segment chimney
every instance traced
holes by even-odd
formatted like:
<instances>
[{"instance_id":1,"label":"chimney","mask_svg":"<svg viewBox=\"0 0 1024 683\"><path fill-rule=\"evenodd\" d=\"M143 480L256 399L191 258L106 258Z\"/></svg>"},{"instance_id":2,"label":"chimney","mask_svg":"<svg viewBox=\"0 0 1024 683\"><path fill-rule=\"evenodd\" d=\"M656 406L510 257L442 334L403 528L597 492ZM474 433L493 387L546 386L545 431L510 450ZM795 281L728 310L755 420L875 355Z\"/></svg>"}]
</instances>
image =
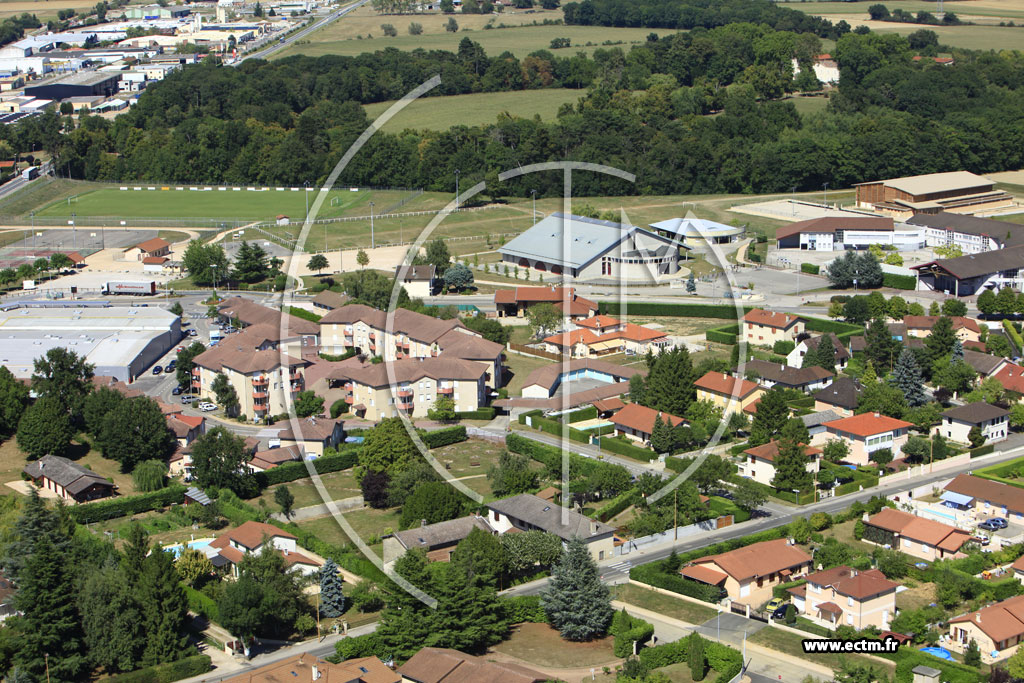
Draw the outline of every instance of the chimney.
<instances>
[{"instance_id":1,"label":"chimney","mask_svg":"<svg viewBox=\"0 0 1024 683\"><path fill-rule=\"evenodd\" d=\"M311 668L312 681L316 681L322 676L317 665L313 664Z\"/></svg>"},{"instance_id":2,"label":"chimney","mask_svg":"<svg viewBox=\"0 0 1024 683\"><path fill-rule=\"evenodd\" d=\"M880 416L881 415L877 412L875 412L874 415L875 418L879 418Z\"/></svg>"},{"instance_id":3,"label":"chimney","mask_svg":"<svg viewBox=\"0 0 1024 683\"><path fill-rule=\"evenodd\" d=\"M591 521L591 534L597 534L598 532L598 523L595 521Z\"/></svg>"},{"instance_id":4,"label":"chimney","mask_svg":"<svg viewBox=\"0 0 1024 683\"><path fill-rule=\"evenodd\" d=\"M981 619L980 612L976 612L975 619L978 624L982 623L981 622Z\"/></svg>"},{"instance_id":5,"label":"chimney","mask_svg":"<svg viewBox=\"0 0 1024 683\"><path fill-rule=\"evenodd\" d=\"M426 519L421 519L421 528L426 526L427 524L427 523Z\"/></svg>"}]
</instances>

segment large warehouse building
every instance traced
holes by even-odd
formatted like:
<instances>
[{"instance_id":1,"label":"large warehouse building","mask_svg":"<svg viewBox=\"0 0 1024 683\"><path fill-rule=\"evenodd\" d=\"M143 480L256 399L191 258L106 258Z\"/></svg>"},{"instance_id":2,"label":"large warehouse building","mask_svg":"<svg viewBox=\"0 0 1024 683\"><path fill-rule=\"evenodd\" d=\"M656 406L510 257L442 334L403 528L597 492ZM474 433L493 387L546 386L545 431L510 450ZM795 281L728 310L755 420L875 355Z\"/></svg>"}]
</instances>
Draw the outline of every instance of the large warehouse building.
<instances>
[{"instance_id":1,"label":"large warehouse building","mask_svg":"<svg viewBox=\"0 0 1024 683\"><path fill-rule=\"evenodd\" d=\"M981 211L1011 206L1013 202L1012 196L995 188L995 181L964 171L937 173L856 184L856 207L882 212L903 221L918 213L935 213L942 211L971 214Z\"/></svg>"},{"instance_id":2,"label":"large warehouse building","mask_svg":"<svg viewBox=\"0 0 1024 683\"><path fill-rule=\"evenodd\" d=\"M74 351L95 366L94 373L99 376L110 376L122 381L129 381L137 377L182 339L180 318L162 308L143 306L82 305L75 303L57 304L53 302L23 302L4 307L0 312L0 363L19 379L31 377L35 360L52 348L63 347Z\"/></svg>"},{"instance_id":3,"label":"large warehouse building","mask_svg":"<svg viewBox=\"0 0 1024 683\"><path fill-rule=\"evenodd\" d=\"M25 95L42 99L59 100L75 97L99 96L110 97L118 92L121 72L89 71L82 71L67 76L43 82L37 85L27 86L25 90Z\"/></svg>"}]
</instances>

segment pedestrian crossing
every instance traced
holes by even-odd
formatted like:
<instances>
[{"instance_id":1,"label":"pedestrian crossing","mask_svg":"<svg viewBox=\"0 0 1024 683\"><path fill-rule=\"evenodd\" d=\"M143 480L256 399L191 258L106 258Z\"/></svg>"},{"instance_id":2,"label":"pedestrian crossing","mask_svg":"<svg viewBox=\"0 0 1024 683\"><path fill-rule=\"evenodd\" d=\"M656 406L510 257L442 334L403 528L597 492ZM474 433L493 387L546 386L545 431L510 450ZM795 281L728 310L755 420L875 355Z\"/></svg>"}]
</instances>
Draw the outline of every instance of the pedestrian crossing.
<instances>
[{"instance_id":1,"label":"pedestrian crossing","mask_svg":"<svg viewBox=\"0 0 1024 683\"><path fill-rule=\"evenodd\" d=\"M631 567L632 567L632 563L628 561L622 561L608 565L607 564L607 569L622 572L628 572Z\"/></svg>"}]
</instances>

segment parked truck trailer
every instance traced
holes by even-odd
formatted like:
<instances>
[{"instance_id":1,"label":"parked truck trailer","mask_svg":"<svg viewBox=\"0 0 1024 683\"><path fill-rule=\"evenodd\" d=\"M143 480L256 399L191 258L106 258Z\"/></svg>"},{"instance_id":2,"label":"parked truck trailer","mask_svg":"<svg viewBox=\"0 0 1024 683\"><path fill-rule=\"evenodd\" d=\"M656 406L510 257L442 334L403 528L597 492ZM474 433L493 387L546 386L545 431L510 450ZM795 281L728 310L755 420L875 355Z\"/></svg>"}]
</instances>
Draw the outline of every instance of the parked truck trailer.
<instances>
[{"instance_id":1,"label":"parked truck trailer","mask_svg":"<svg viewBox=\"0 0 1024 683\"><path fill-rule=\"evenodd\" d=\"M156 295L156 285L155 281L110 281L103 284L102 294L107 295L127 294L134 295Z\"/></svg>"}]
</instances>

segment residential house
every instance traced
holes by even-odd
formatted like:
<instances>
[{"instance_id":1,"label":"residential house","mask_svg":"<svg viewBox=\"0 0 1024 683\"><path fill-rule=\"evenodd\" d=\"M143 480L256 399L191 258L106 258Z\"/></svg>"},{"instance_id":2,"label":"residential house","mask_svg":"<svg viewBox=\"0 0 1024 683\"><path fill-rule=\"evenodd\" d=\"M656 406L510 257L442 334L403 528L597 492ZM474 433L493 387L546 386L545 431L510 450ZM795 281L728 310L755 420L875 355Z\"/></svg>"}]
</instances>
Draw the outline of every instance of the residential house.
<instances>
[{"instance_id":1,"label":"residential house","mask_svg":"<svg viewBox=\"0 0 1024 683\"><path fill-rule=\"evenodd\" d=\"M668 427L675 427L687 421L682 418L634 403L630 403L614 414L610 419L615 428L615 436L622 434L631 440L639 442L645 446L651 446L650 442L656 420L660 418Z\"/></svg>"},{"instance_id":2,"label":"residential house","mask_svg":"<svg viewBox=\"0 0 1024 683\"><path fill-rule=\"evenodd\" d=\"M769 388L778 385L783 388L795 389L807 393L818 391L831 384L834 373L817 366L799 368L767 361L754 359L749 361L745 365L745 373L748 378L755 379L762 387Z\"/></svg>"},{"instance_id":3,"label":"residential house","mask_svg":"<svg viewBox=\"0 0 1024 683\"><path fill-rule=\"evenodd\" d=\"M1006 440L1009 430L1009 411L1003 408L983 402L977 402L951 408L941 413L942 421L940 425L934 428L935 433L941 433L945 438L964 444L970 443L970 433L973 428L979 428L984 439L984 443L998 443Z\"/></svg>"},{"instance_id":4,"label":"residential house","mask_svg":"<svg viewBox=\"0 0 1024 683\"><path fill-rule=\"evenodd\" d=\"M877 569L859 570L843 565L808 575L806 584L789 590L798 613L821 625L833 630L840 625L847 625L859 630L872 626L883 630L888 629L890 620L896 613L896 592L901 585L888 579Z\"/></svg>"},{"instance_id":5,"label":"residential house","mask_svg":"<svg viewBox=\"0 0 1024 683\"><path fill-rule=\"evenodd\" d=\"M395 416L401 411L413 418L425 418L434 407L436 400L442 396L453 399L457 412L471 412L487 405L488 395L485 367L479 363L456 358L430 357L426 358L400 360L390 363L347 365L335 368L327 376L332 386L340 386L343 391L343 398L353 412L361 418L373 421Z\"/></svg>"},{"instance_id":6,"label":"residential house","mask_svg":"<svg viewBox=\"0 0 1024 683\"><path fill-rule=\"evenodd\" d=\"M517 287L505 290L496 290L494 297L498 317L524 317L527 309L539 303L551 303L569 320L577 322L597 314L598 305L594 302L577 295L574 287L552 287Z\"/></svg>"},{"instance_id":7,"label":"residential house","mask_svg":"<svg viewBox=\"0 0 1024 683\"><path fill-rule=\"evenodd\" d=\"M632 355L643 355L649 352L658 353L671 345L667 335L660 331L629 323L623 323L612 330L599 334L586 327L581 327L544 338L545 350L576 358L596 357L620 353Z\"/></svg>"},{"instance_id":8,"label":"residential house","mask_svg":"<svg viewBox=\"0 0 1024 683\"><path fill-rule=\"evenodd\" d=\"M464 517L427 525L424 519L419 525L403 531L398 531L384 539L383 552L385 564L390 564L410 550L419 548L425 550L429 561L449 561L452 553L460 541L467 537L473 529L479 529L490 534L496 533L488 524L485 518L475 514Z\"/></svg>"},{"instance_id":9,"label":"residential house","mask_svg":"<svg viewBox=\"0 0 1024 683\"><path fill-rule=\"evenodd\" d=\"M348 304L349 300L349 296L328 289L320 292L315 295L311 301L313 307L322 311L330 311L339 308Z\"/></svg>"},{"instance_id":10,"label":"residential house","mask_svg":"<svg viewBox=\"0 0 1024 683\"><path fill-rule=\"evenodd\" d=\"M18 612L14 605L14 600L17 590L14 584L2 574L0 574L0 625L9 617L18 614Z\"/></svg>"},{"instance_id":11,"label":"residential house","mask_svg":"<svg viewBox=\"0 0 1024 683\"><path fill-rule=\"evenodd\" d=\"M766 444L744 450L744 459L738 466L738 474L743 477L748 478L765 485L772 486L776 472L775 461L779 454L779 443L776 439ZM820 468L821 449L810 446L804 446L804 453L807 458L806 470L815 477Z\"/></svg>"},{"instance_id":12,"label":"residential house","mask_svg":"<svg viewBox=\"0 0 1024 683\"><path fill-rule=\"evenodd\" d=\"M631 366L625 366L605 361L589 359L574 359L567 362L554 363L540 367L530 373L523 382L522 397L545 399L554 397L563 382L586 378L593 379L606 383L608 387L598 387L611 392L590 400L617 396L628 392L628 382L635 373L646 377L647 369Z\"/></svg>"},{"instance_id":13,"label":"residential house","mask_svg":"<svg viewBox=\"0 0 1024 683\"><path fill-rule=\"evenodd\" d=\"M222 534L209 543L205 551L209 557L218 556L232 566L232 574L238 577L238 566L246 554L276 551L282 554L288 567L293 567L302 574L309 575L319 570L321 563L297 551L297 537L273 525L252 521L247 521L238 527Z\"/></svg>"},{"instance_id":14,"label":"residential house","mask_svg":"<svg viewBox=\"0 0 1024 683\"><path fill-rule=\"evenodd\" d=\"M1019 582L1024 583L1024 556L1022 556L1014 561L1011 566L1014 576Z\"/></svg>"},{"instance_id":15,"label":"residential house","mask_svg":"<svg viewBox=\"0 0 1024 683\"><path fill-rule=\"evenodd\" d=\"M853 415L857 407L862 387L859 381L849 377L844 376L836 378L831 384L813 394L815 401L814 411L820 411L831 410L835 412L841 417L849 417Z\"/></svg>"},{"instance_id":16,"label":"residential house","mask_svg":"<svg viewBox=\"0 0 1024 683\"><path fill-rule=\"evenodd\" d=\"M133 260L142 261L148 257L163 257L168 256L171 252L170 247L170 243L162 238L155 237L123 250L125 257Z\"/></svg>"},{"instance_id":17,"label":"residential house","mask_svg":"<svg viewBox=\"0 0 1024 683\"><path fill-rule=\"evenodd\" d=\"M833 410L824 410L798 416L806 428L811 439L820 434L825 434L827 430L824 424L840 419L843 417Z\"/></svg>"},{"instance_id":18,"label":"residential house","mask_svg":"<svg viewBox=\"0 0 1024 683\"><path fill-rule=\"evenodd\" d=\"M1024 497L1020 488L1009 484L967 474L959 474L944 487L943 500L949 500L948 493L958 496L952 500L962 509L972 509L976 518L985 519L994 516L1000 516L1017 525L1024 525Z\"/></svg>"},{"instance_id":19,"label":"residential house","mask_svg":"<svg viewBox=\"0 0 1024 683\"><path fill-rule=\"evenodd\" d=\"M946 524L917 516L894 508L884 508L877 514L864 520L865 526L863 541L899 550L908 555L927 561L934 561L939 559L964 557L961 548L971 538L967 532Z\"/></svg>"},{"instance_id":20,"label":"residential house","mask_svg":"<svg viewBox=\"0 0 1024 683\"><path fill-rule=\"evenodd\" d=\"M852 464L869 465L871 453L886 448L891 449L893 456L898 458L903 445L908 441L908 431L912 423L875 413L866 413L825 423L826 432L817 437L817 441L812 440L812 445L819 445L834 438L839 438L846 442L850 450L846 461Z\"/></svg>"},{"instance_id":21,"label":"residential house","mask_svg":"<svg viewBox=\"0 0 1024 683\"><path fill-rule=\"evenodd\" d=\"M908 336L918 338L927 338L938 321L940 316L915 316L907 315L902 319ZM970 318L952 315L951 320L955 336L962 342L979 342L981 331L978 321Z\"/></svg>"},{"instance_id":22,"label":"residential house","mask_svg":"<svg viewBox=\"0 0 1024 683\"><path fill-rule=\"evenodd\" d=\"M287 462L299 461L303 460L303 448L297 444L287 446L255 451L246 466L250 473L263 472Z\"/></svg>"},{"instance_id":23,"label":"residential house","mask_svg":"<svg viewBox=\"0 0 1024 683\"><path fill-rule=\"evenodd\" d=\"M436 267L432 265L398 265L395 271L395 279L400 280L409 297L415 299L420 299L432 296L437 292L442 280L436 276Z\"/></svg>"},{"instance_id":24,"label":"residential house","mask_svg":"<svg viewBox=\"0 0 1024 683\"><path fill-rule=\"evenodd\" d=\"M81 503L108 497L114 495L116 486L100 475L68 459L52 455L45 455L37 460L30 462L23 468L23 472L30 478L35 485L67 501Z\"/></svg>"},{"instance_id":25,"label":"residential house","mask_svg":"<svg viewBox=\"0 0 1024 683\"><path fill-rule=\"evenodd\" d=\"M823 337L830 337L834 349L835 367L840 370L845 369L851 357L850 352L834 333L829 333L821 336L807 338L798 342L793 350L787 356L786 361L788 366L802 368L804 364L803 360L809 351L816 350Z\"/></svg>"},{"instance_id":26,"label":"residential house","mask_svg":"<svg viewBox=\"0 0 1024 683\"><path fill-rule=\"evenodd\" d=\"M975 611L950 619L949 626L950 645L961 651L966 649L971 640L975 641L983 655L998 653L996 659L1005 660L1015 653L1024 637L1024 595L1018 595Z\"/></svg>"},{"instance_id":27,"label":"residential house","mask_svg":"<svg viewBox=\"0 0 1024 683\"><path fill-rule=\"evenodd\" d=\"M213 384L218 375L224 375L235 391L239 402L239 413L258 421L270 416L287 412L287 395L305 390L304 370L310 362L285 353L263 332L271 326L258 325L232 335L195 357L192 373L192 388L203 400L216 400Z\"/></svg>"},{"instance_id":28,"label":"residential house","mask_svg":"<svg viewBox=\"0 0 1024 683\"><path fill-rule=\"evenodd\" d=\"M805 331L805 322L797 316L785 313L769 311L762 309L753 309L744 315L741 326L744 341L749 344L760 346L773 346L776 341L791 341L795 343L797 337Z\"/></svg>"},{"instance_id":29,"label":"residential house","mask_svg":"<svg viewBox=\"0 0 1024 683\"><path fill-rule=\"evenodd\" d=\"M574 322L574 328L588 329L598 336L614 332L618 332L625 329L626 323L612 316L601 314L590 317L581 319Z\"/></svg>"},{"instance_id":30,"label":"residential house","mask_svg":"<svg viewBox=\"0 0 1024 683\"><path fill-rule=\"evenodd\" d=\"M680 570L682 576L704 583L724 588L730 599L752 606L760 605L771 597L773 588L777 585L797 579L812 568L812 557L793 544L786 538L756 543L724 553L698 558Z\"/></svg>"},{"instance_id":31,"label":"residential house","mask_svg":"<svg viewBox=\"0 0 1024 683\"><path fill-rule=\"evenodd\" d=\"M723 373L710 371L694 382L697 400L710 402L721 409L725 415L735 412L740 412L755 404L764 395L764 390L757 383Z\"/></svg>"},{"instance_id":32,"label":"residential house","mask_svg":"<svg viewBox=\"0 0 1024 683\"><path fill-rule=\"evenodd\" d=\"M649 352L658 353L672 344L664 332L647 327L621 321L613 317L605 315L597 315L576 321L575 325L579 328L587 329L593 332L597 338L595 343L591 348L591 352L599 355L609 349L615 349L615 352L624 352L629 355L645 355Z\"/></svg>"},{"instance_id":33,"label":"residential house","mask_svg":"<svg viewBox=\"0 0 1024 683\"><path fill-rule=\"evenodd\" d=\"M1013 363L1007 363L999 369L993 375L1011 395L1010 400L1014 400L1018 402L1024 394L1024 367ZM967 353L965 350L965 359Z\"/></svg>"},{"instance_id":34,"label":"residential house","mask_svg":"<svg viewBox=\"0 0 1024 683\"><path fill-rule=\"evenodd\" d=\"M573 510L562 507L530 494L521 494L516 496L487 503L488 512L487 524L501 535L517 528L522 531L539 530L558 535L565 543L577 537L584 542L595 560L601 560L612 557L614 550L614 527L589 518Z\"/></svg>"},{"instance_id":35,"label":"residential house","mask_svg":"<svg viewBox=\"0 0 1024 683\"><path fill-rule=\"evenodd\" d=\"M492 661L483 656L474 656L455 650L446 648L424 647L396 670L404 683L544 683L551 680L551 676L515 663Z\"/></svg>"},{"instance_id":36,"label":"residential house","mask_svg":"<svg viewBox=\"0 0 1024 683\"><path fill-rule=\"evenodd\" d=\"M280 683L284 682L309 683L399 683L404 680L399 673L391 669L375 657L366 657L350 659L339 663L334 663L307 653L303 653L256 668L250 668L239 674L223 679L224 683Z\"/></svg>"},{"instance_id":37,"label":"residential house","mask_svg":"<svg viewBox=\"0 0 1024 683\"><path fill-rule=\"evenodd\" d=\"M169 472L170 476L182 477L186 483L192 480L194 472L194 467L192 455L192 451L193 443L186 446L179 446L175 452L171 456L168 461ZM243 454L251 458L256 451L260 444L259 438L253 437L245 437L243 445Z\"/></svg>"},{"instance_id":38,"label":"residential house","mask_svg":"<svg viewBox=\"0 0 1024 683\"><path fill-rule=\"evenodd\" d=\"M1004 367L1010 364L1007 359L968 348L964 348L964 361L983 379L995 375Z\"/></svg>"},{"instance_id":39,"label":"residential house","mask_svg":"<svg viewBox=\"0 0 1024 683\"><path fill-rule=\"evenodd\" d=\"M286 424L285 428L278 432L277 438L282 448L286 448L290 446L299 446L306 455L322 456L327 448L337 447L345 439L344 424L343 420L313 416L298 420L299 427L298 431L294 430L290 419Z\"/></svg>"},{"instance_id":40,"label":"residential house","mask_svg":"<svg viewBox=\"0 0 1024 683\"><path fill-rule=\"evenodd\" d=\"M595 400L592 404L598 412L598 416L605 419L610 418L612 414L622 409L625 405L621 398L617 397Z\"/></svg>"},{"instance_id":41,"label":"residential house","mask_svg":"<svg viewBox=\"0 0 1024 683\"><path fill-rule=\"evenodd\" d=\"M172 414L166 415L165 419L168 427L174 435L179 447L186 447L205 432L205 418L201 416L192 416L178 412Z\"/></svg>"}]
</instances>

